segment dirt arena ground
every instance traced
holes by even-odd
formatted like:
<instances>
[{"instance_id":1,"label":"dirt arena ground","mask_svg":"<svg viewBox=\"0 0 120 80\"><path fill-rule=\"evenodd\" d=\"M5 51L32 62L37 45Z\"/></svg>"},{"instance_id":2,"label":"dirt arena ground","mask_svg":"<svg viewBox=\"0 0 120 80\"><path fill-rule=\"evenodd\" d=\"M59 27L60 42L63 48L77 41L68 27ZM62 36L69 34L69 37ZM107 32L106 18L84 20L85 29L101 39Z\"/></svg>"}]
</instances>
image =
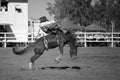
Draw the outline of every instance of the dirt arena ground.
<instances>
[{"instance_id":1,"label":"dirt arena ground","mask_svg":"<svg viewBox=\"0 0 120 80\"><path fill-rule=\"evenodd\" d=\"M28 67L28 63L30 58L33 54L33 52L29 52L29 53L25 55L19 56L14 55L10 47L5 49L4 48L0 48L0 80L120 80L120 48L78 48L78 58L76 61L72 61L70 58L69 53L69 48L65 48L64 51L64 56L62 61L58 64L55 63L54 60L57 56L59 52L59 50L58 48L51 50L45 51L43 55L36 61L36 66L40 68L37 70L29 70Z\"/></svg>"}]
</instances>

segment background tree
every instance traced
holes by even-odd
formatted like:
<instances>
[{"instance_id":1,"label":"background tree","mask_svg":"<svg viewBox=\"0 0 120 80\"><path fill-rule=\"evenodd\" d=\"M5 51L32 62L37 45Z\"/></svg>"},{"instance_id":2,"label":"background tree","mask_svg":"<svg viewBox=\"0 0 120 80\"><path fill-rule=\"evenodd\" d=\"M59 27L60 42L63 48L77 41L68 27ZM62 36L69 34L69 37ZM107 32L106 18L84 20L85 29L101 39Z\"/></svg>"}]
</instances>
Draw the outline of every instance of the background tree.
<instances>
[{"instance_id":1,"label":"background tree","mask_svg":"<svg viewBox=\"0 0 120 80\"><path fill-rule=\"evenodd\" d=\"M111 30L111 22L113 22L115 26L116 31L117 30L120 30L119 28L120 24L120 0L55 0L55 3L54 4L48 3L48 7L47 9L51 15L55 15L55 18L58 20L65 18L69 18L71 20L75 23L78 24L79 22L82 26L86 26L93 23L96 23L105 27L106 28L108 29L106 30Z\"/></svg>"},{"instance_id":2,"label":"background tree","mask_svg":"<svg viewBox=\"0 0 120 80\"><path fill-rule=\"evenodd\" d=\"M119 16L120 12L120 0L100 0L101 4L99 5L104 8L104 14L102 19L101 17L101 25L105 25L108 30L111 31L111 25L110 27L111 23L111 21L114 25L114 31L120 31L120 14Z\"/></svg>"},{"instance_id":3,"label":"background tree","mask_svg":"<svg viewBox=\"0 0 120 80\"><path fill-rule=\"evenodd\" d=\"M55 3L53 5L49 3L48 4L53 6L48 6L47 10L48 10L50 14L54 14L57 20L58 19L68 18L73 21L75 22L73 23L80 23L82 25L86 25L90 23L91 23L92 17L90 16L89 18L89 14L91 14L91 10L90 10L92 6L90 4L91 0L85 0L87 1L83 0L55 0Z\"/></svg>"}]
</instances>

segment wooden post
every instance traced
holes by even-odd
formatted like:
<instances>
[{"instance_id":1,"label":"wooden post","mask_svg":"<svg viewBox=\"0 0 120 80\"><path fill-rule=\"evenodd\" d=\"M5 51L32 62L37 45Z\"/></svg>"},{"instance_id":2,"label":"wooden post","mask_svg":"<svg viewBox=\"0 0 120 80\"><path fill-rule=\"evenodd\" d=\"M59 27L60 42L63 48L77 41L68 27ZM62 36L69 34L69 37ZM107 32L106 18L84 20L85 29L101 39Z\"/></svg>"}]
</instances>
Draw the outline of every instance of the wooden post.
<instances>
[{"instance_id":1,"label":"wooden post","mask_svg":"<svg viewBox=\"0 0 120 80\"><path fill-rule=\"evenodd\" d=\"M113 35L114 29L113 31L114 27L114 23L111 21L112 26L112 30L111 39L112 37L111 42L111 47L114 47L114 43L113 38L114 36Z\"/></svg>"},{"instance_id":2,"label":"wooden post","mask_svg":"<svg viewBox=\"0 0 120 80\"><path fill-rule=\"evenodd\" d=\"M112 34L112 38L111 43L111 47L114 47L113 35L113 32Z\"/></svg>"},{"instance_id":3,"label":"wooden post","mask_svg":"<svg viewBox=\"0 0 120 80\"><path fill-rule=\"evenodd\" d=\"M34 40L34 22L32 22L32 43Z\"/></svg>"},{"instance_id":4,"label":"wooden post","mask_svg":"<svg viewBox=\"0 0 120 80\"><path fill-rule=\"evenodd\" d=\"M84 34L84 46L87 47L86 36L86 31Z\"/></svg>"},{"instance_id":5,"label":"wooden post","mask_svg":"<svg viewBox=\"0 0 120 80\"><path fill-rule=\"evenodd\" d=\"M6 33L4 33L4 45L3 43L4 48L6 48L6 44L7 46L6 42L7 44L6 39Z\"/></svg>"}]
</instances>

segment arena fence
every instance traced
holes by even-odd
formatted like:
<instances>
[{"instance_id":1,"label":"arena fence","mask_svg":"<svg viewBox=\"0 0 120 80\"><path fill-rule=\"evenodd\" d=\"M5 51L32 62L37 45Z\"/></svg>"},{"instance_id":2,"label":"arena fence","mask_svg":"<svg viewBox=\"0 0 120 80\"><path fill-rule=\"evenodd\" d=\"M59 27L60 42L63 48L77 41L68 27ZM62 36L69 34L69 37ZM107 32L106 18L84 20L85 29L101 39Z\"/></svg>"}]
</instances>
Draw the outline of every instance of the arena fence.
<instances>
[{"instance_id":1,"label":"arena fence","mask_svg":"<svg viewBox=\"0 0 120 80\"><path fill-rule=\"evenodd\" d=\"M107 33L109 32L75 32L75 37L77 38L77 42L81 44L82 42L84 44L84 48L85 47L89 46L87 45L91 43L92 44L96 44L97 46L97 44L105 46L114 47L116 47L118 45L119 47L120 43L120 33L118 32L110 33L112 32Z\"/></svg>"},{"instance_id":2,"label":"arena fence","mask_svg":"<svg viewBox=\"0 0 120 80\"><path fill-rule=\"evenodd\" d=\"M92 46L101 45L105 47L105 46L108 47L120 47L120 32L113 32L115 33L108 32L110 33L106 32L75 32L75 36L77 40L78 45L80 46L87 47ZM11 35L13 35L13 33L9 32L0 32L0 43L1 47L6 47L4 48L8 47L7 45L15 44L18 43L24 45L28 43L33 42L36 40L36 37L32 35L28 36L28 40L26 41L19 41L15 40L15 37ZM18 34L20 33L15 33ZM23 38L25 37L20 37Z\"/></svg>"},{"instance_id":3,"label":"arena fence","mask_svg":"<svg viewBox=\"0 0 120 80\"><path fill-rule=\"evenodd\" d=\"M34 42L36 37L35 37L32 35L30 35L30 38L28 35L27 39L29 40L24 41L18 40L20 41L16 40L16 39L14 35L15 34L21 34L23 33L19 33L5 32L0 32L0 47L5 47L5 48L10 46L10 47L15 44L17 43L18 44L22 46L25 46L23 45L27 44L31 42ZM23 37L19 37L21 38L25 38L24 35Z\"/></svg>"}]
</instances>

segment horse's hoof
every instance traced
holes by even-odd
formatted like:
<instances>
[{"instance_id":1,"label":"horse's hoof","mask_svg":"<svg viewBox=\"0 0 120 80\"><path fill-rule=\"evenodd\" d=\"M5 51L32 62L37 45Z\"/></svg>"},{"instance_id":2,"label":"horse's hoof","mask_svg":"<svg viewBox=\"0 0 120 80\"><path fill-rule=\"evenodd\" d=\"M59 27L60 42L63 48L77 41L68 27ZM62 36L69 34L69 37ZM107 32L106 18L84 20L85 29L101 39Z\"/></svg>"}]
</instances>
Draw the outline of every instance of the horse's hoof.
<instances>
[{"instance_id":1,"label":"horse's hoof","mask_svg":"<svg viewBox=\"0 0 120 80\"><path fill-rule=\"evenodd\" d=\"M38 70L38 68L37 67L33 67L32 70Z\"/></svg>"},{"instance_id":2,"label":"horse's hoof","mask_svg":"<svg viewBox=\"0 0 120 80\"><path fill-rule=\"evenodd\" d=\"M78 57L74 56L73 55L72 60L77 60L77 58Z\"/></svg>"},{"instance_id":3,"label":"horse's hoof","mask_svg":"<svg viewBox=\"0 0 120 80\"><path fill-rule=\"evenodd\" d=\"M58 65L60 62L60 60L56 60L55 58L55 61Z\"/></svg>"},{"instance_id":4,"label":"horse's hoof","mask_svg":"<svg viewBox=\"0 0 120 80\"><path fill-rule=\"evenodd\" d=\"M30 62L29 65L29 69L34 70L38 70L38 68L34 66L34 64Z\"/></svg>"},{"instance_id":5,"label":"horse's hoof","mask_svg":"<svg viewBox=\"0 0 120 80\"><path fill-rule=\"evenodd\" d=\"M38 70L38 68L34 67L32 68L28 68L31 70Z\"/></svg>"}]
</instances>

